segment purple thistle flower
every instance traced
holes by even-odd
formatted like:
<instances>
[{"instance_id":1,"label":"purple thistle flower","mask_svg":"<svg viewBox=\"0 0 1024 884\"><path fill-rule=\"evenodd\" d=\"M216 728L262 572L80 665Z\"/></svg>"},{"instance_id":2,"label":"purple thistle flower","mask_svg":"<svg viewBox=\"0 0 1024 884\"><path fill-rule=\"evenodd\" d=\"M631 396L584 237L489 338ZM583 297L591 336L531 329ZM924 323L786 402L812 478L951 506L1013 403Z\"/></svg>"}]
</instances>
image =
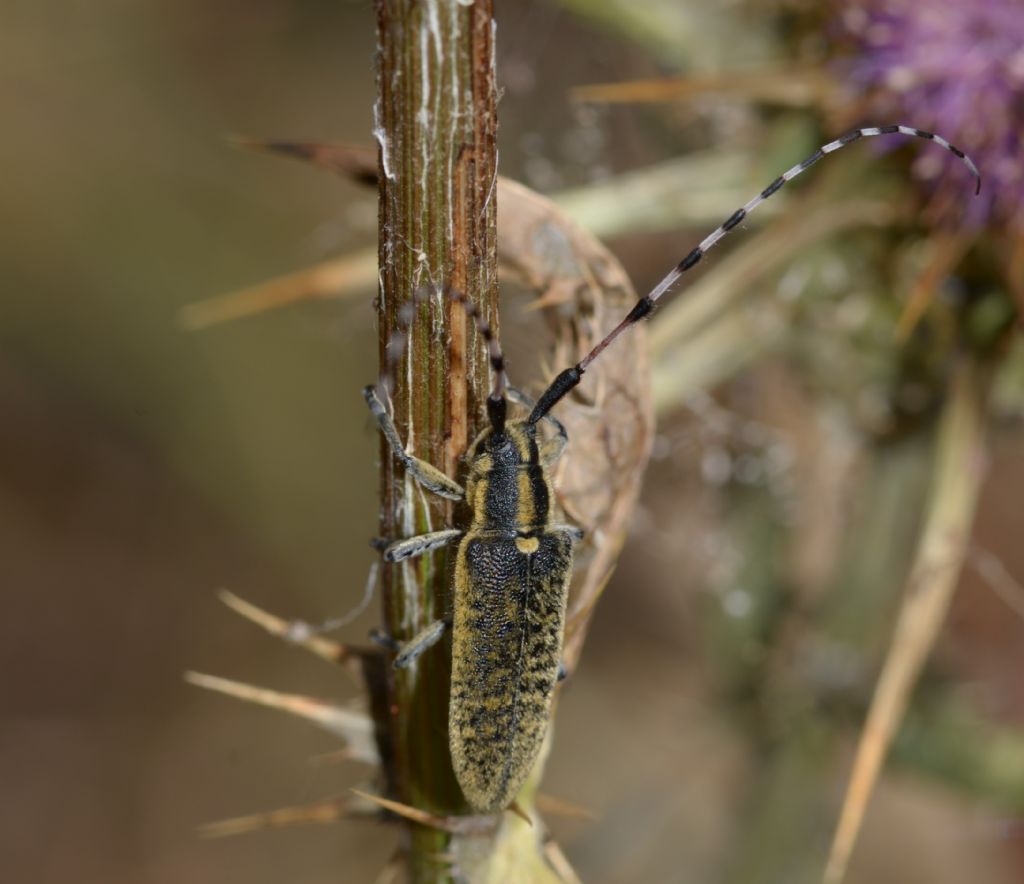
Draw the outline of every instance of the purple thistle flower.
<instances>
[{"instance_id":1,"label":"purple thistle flower","mask_svg":"<svg viewBox=\"0 0 1024 884\"><path fill-rule=\"evenodd\" d=\"M980 225L994 220L1024 228L1024 2L1020 0L848 0L837 8L838 30L856 53L843 63L844 79L849 85L866 93L866 108L883 123L901 122L938 132L969 152L981 171L984 183L981 197L967 201L963 195L974 190L960 162L940 151L923 151L913 165L913 174L931 185L934 195L931 209L937 217Z\"/></svg>"}]
</instances>

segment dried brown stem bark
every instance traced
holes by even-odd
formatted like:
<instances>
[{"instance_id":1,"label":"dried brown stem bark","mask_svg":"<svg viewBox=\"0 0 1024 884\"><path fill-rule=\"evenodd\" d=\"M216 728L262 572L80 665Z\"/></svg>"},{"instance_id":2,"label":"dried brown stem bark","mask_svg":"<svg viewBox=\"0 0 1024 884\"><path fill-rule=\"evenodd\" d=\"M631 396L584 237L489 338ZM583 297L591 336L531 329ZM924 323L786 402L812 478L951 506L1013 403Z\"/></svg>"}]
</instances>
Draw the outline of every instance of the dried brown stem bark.
<instances>
[{"instance_id":1,"label":"dried brown stem bark","mask_svg":"<svg viewBox=\"0 0 1024 884\"><path fill-rule=\"evenodd\" d=\"M404 303L423 285L439 289L418 311L391 389L395 425L409 452L453 475L463 453L482 424L488 380L485 351L461 308L442 294L446 286L464 293L494 325L496 321L497 276L495 219L496 117L492 3L485 0L468 5L451 0L377 0L378 94L375 115L379 176L379 336L381 365ZM447 736L449 653L442 642L408 670L389 674L391 759L386 759L389 797L440 817L466 811L451 769ZM441 552L384 569L382 596L385 628L401 642L448 611L446 552ZM381 444L381 535L392 539L433 530L453 523L453 505L425 496ZM419 881L447 880L448 833L412 824L406 846L411 879Z\"/></svg>"}]
</instances>

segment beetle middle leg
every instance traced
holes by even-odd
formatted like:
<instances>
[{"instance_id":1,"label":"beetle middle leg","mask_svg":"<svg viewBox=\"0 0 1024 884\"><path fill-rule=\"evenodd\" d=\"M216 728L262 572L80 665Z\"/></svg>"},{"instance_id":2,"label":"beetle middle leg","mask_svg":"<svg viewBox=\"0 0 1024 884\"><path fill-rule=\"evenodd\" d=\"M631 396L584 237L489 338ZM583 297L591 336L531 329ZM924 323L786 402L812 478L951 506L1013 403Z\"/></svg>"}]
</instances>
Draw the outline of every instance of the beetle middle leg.
<instances>
[{"instance_id":1,"label":"beetle middle leg","mask_svg":"<svg viewBox=\"0 0 1024 884\"><path fill-rule=\"evenodd\" d=\"M383 551L383 556L386 562L397 562L420 555L451 544L460 539L466 533L459 529L447 529L414 536L395 541L386 546Z\"/></svg>"}]
</instances>

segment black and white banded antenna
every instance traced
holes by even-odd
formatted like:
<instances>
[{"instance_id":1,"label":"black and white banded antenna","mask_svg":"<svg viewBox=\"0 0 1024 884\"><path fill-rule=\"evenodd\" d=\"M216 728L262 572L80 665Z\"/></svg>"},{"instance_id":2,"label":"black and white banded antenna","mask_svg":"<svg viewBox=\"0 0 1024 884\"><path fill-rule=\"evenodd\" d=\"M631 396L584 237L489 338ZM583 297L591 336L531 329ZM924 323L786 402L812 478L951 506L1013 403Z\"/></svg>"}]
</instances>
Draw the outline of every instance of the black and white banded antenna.
<instances>
[{"instance_id":1,"label":"black and white banded antenna","mask_svg":"<svg viewBox=\"0 0 1024 884\"><path fill-rule=\"evenodd\" d=\"M389 400L395 372L408 344L410 329L420 306L429 300L431 296L443 292L447 299L459 305L475 325L477 332L483 339L487 348L492 375L490 392L487 401L487 410L489 421L495 432L503 434L507 412L505 359L498 340L489 323L474 304L462 293L450 288L443 289L435 284L419 286L409 300L404 302L399 309L395 327L385 347L384 361L375 391L379 400L383 402Z\"/></svg>"},{"instance_id":2,"label":"black and white banded antenna","mask_svg":"<svg viewBox=\"0 0 1024 884\"><path fill-rule=\"evenodd\" d=\"M960 149L939 135L905 125L890 125L856 129L822 146L805 160L786 171L734 213L692 250L646 295L640 299L622 321L578 363L560 373L538 400L528 419L528 423L536 424L579 383L590 364L623 332L652 313L660 300L686 272L698 264L705 254L761 204L824 156L865 137L893 134L901 134L933 141L963 161L977 181L976 194L981 192L981 175L974 162Z\"/></svg>"}]
</instances>

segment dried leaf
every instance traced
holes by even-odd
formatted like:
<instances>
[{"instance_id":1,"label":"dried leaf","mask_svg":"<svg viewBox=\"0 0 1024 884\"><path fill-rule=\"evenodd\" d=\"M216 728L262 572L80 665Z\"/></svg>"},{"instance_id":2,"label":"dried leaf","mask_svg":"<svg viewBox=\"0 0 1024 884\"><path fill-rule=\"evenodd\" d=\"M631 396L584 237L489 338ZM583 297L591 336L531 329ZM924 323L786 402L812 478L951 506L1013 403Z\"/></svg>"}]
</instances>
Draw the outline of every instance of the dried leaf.
<instances>
[{"instance_id":1,"label":"dried leaf","mask_svg":"<svg viewBox=\"0 0 1024 884\"><path fill-rule=\"evenodd\" d=\"M612 571L628 529L652 442L654 429L646 351L646 329L641 326L618 341L608 357L594 363L578 395L563 401L558 416L570 433L570 446L555 475L559 498L568 518L585 529L586 537L578 552L571 592L564 653L567 666L571 672L579 655L589 616ZM499 228L499 259L506 278L515 279L539 294L546 318L556 337L550 364L559 370L578 361L623 318L636 301L635 293L621 265L596 238L579 228L551 201L514 182L505 182L502 211L505 222Z\"/></svg>"}]
</instances>

